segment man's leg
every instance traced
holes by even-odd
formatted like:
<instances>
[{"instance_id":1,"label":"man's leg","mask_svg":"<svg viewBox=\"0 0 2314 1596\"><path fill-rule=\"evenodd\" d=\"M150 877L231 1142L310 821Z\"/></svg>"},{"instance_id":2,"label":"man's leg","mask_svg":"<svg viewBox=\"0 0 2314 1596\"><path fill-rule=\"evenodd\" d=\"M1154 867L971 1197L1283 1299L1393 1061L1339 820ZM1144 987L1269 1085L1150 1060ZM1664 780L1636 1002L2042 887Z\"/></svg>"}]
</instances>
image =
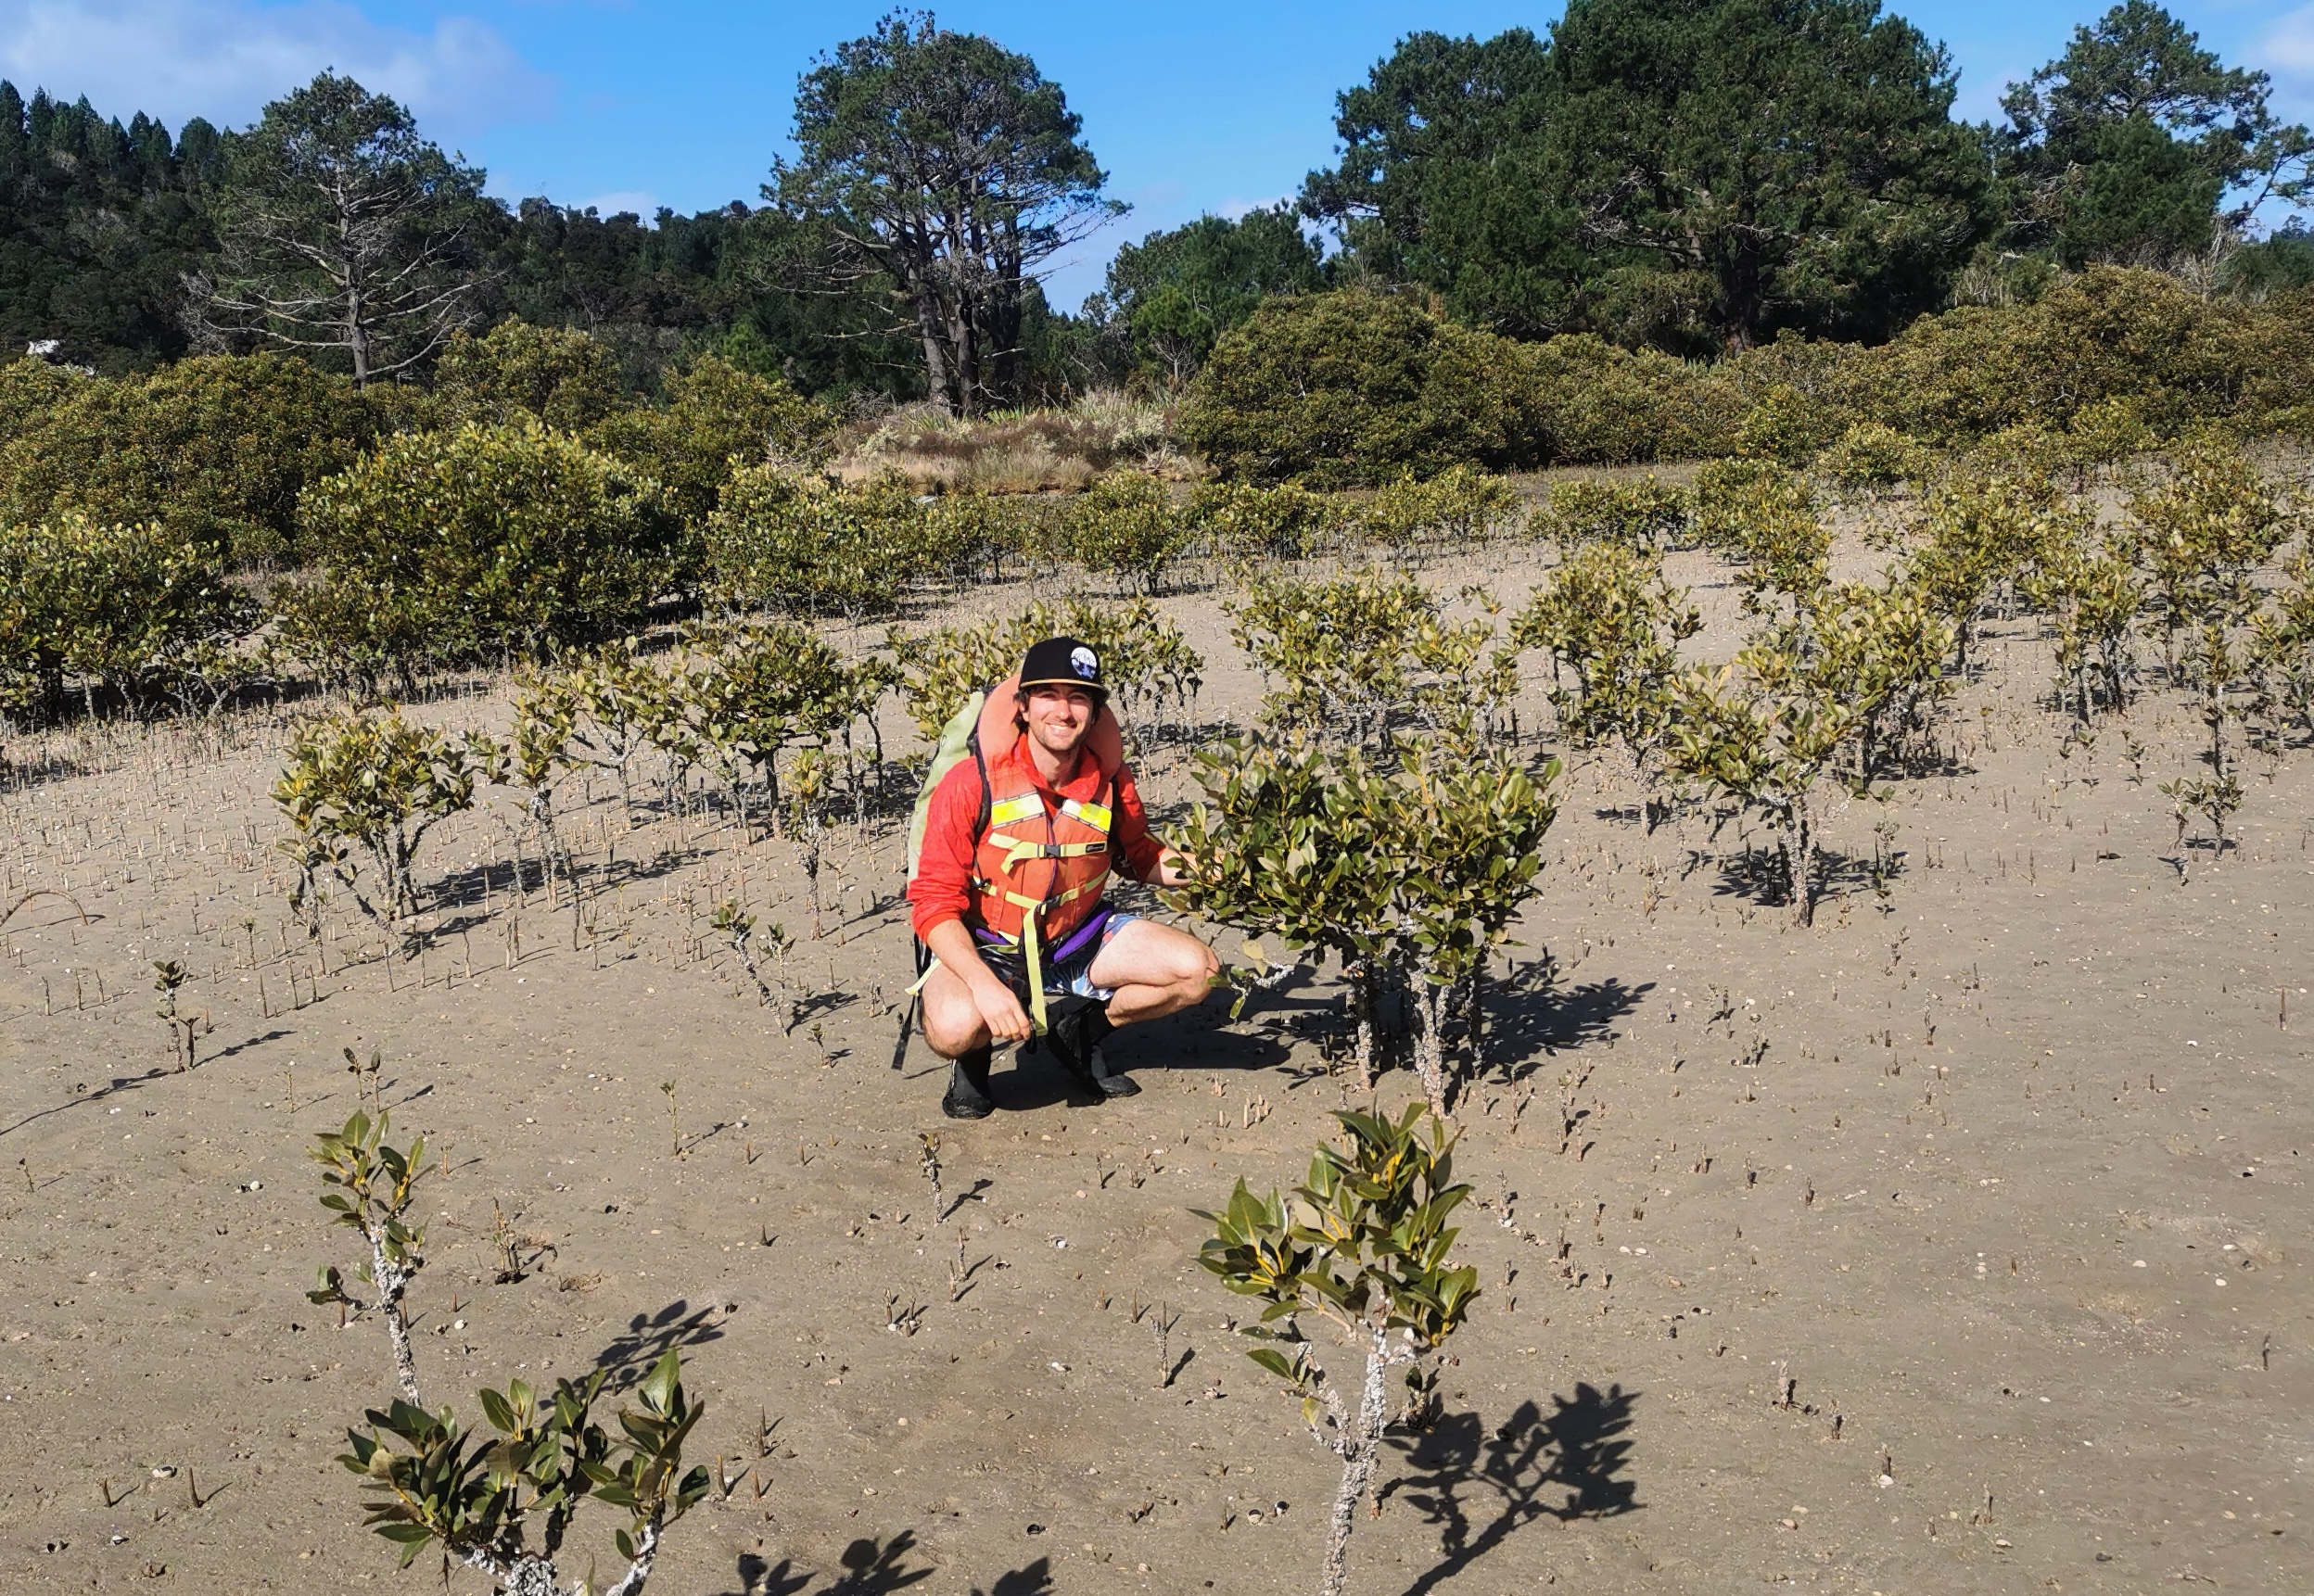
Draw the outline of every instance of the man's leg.
<instances>
[{"instance_id":1,"label":"man's leg","mask_svg":"<svg viewBox=\"0 0 2314 1596\"><path fill-rule=\"evenodd\" d=\"M1192 936L1147 918L1135 918L1118 931L1098 952L1087 971L1092 984L1113 993L1107 1007L1110 1022L1117 1027L1162 1018L1204 1001L1221 967L1215 954Z\"/></svg>"},{"instance_id":2,"label":"man's leg","mask_svg":"<svg viewBox=\"0 0 2314 1596\"><path fill-rule=\"evenodd\" d=\"M936 1055L953 1061L951 1079L943 1099L943 1110L949 1118L974 1119L985 1117L995 1107L987 1087L993 1055L992 1038L966 985L944 966L934 965L921 994L922 1029L927 1044Z\"/></svg>"},{"instance_id":3,"label":"man's leg","mask_svg":"<svg viewBox=\"0 0 2314 1596\"><path fill-rule=\"evenodd\" d=\"M1192 937L1144 918L1134 918L1108 937L1087 969L1089 984L1112 993L1105 1006L1090 1002L1055 1020L1056 1052L1104 1096L1113 1097L1131 1096L1140 1090L1131 1078L1110 1070L1101 1044L1114 1026L1153 1020L1195 1005L1206 996L1220 966L1213 954Z\"/></svg>"}]
</instances>

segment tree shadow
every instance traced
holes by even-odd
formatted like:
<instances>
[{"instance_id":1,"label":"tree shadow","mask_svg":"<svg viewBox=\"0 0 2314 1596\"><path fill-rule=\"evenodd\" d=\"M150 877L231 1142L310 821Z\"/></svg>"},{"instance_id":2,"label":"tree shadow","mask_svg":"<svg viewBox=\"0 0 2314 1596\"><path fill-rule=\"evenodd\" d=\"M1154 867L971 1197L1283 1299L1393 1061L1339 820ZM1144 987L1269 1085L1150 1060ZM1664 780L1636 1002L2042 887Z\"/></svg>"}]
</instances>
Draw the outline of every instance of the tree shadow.
<instances>
[{"instance_id":1,"label":"tree shadow","mask_svg":"<svg viewBox=\"0 0 2314 1596\"><path fill-rule=\"evenodd\" d=\"M782 1559L776 1566L756 1553L744 1553L738 1558L736 1570L740 1590L726 1596L795 1596L811 1582L812 1575L796 1571L792 1559Z\"/></svg>"},{"instance_id":2,"label":"tree shadow","mask_svg":"<svg viewBox=\"0 0 2314 1596\"><path fill-rule=\"evenodd\" d=\"M718 1310L712 1304L693 1310L685 1299L678 1299L653 1315L635 1314L625 1331L612 1339L594 1358L594 1365L606 1373L610 1389L624 1390L635 1385L667 1351L686 1349L722 1338Z\"/></svg>"},{"instance_id":3,"label":"tree shadow","mask_svg":"<svg viewBox=\"0 0 2314 1596\"><path fill-rule=\"evenodd\" d=\"M1638 1394L1615 1384L1604 1392L1582 1381L1571 1399L1551 1395L1554 1411L1547 1416L1530 1400L1490 1435L1478 1412L1447 1414L1416 1437L1392 1438L1391 1446L1405 1455L1407 1473L1382 1488L1377 1501L1397 1492L1441 1528L1442 1560L1410 1585L1405 1596L1422 1596L1450 1582L1526 1524L1546 1516L1563 1521L1623 1514L1645 1506L1635 1500L1636 1483L1624 1476L1632 1444L1624 1438ZM1474 1531L1472 1506L1487 1508L1492 1515Z\"/></svg>"},{"instance_id":4,"label":"tree shadow","mask_svg":"<svg viewBox=\"0 0 2314 1596\"><path fill-rule=\"evenodd\" d=\"M1614 1039L1616 1022L1637 1008L1657 987L1653 981L1629 984L1617 976L1562 988L1557 961L1546 956L1520 966L1506 979L1490 982L1483 994L1487 1011L1483 1052L1510 1082L1523 1079L1561 1049L1575 1049Z\"/></svg>"},{"instance_id":5,"label":"tree shadow","mask_svg":"<svg viewBox=\"0 0 2314 1596\"><path fill-rule=\"evenodd\" d=\"M1056 1589L1050 1572L1049 1558L1039 1558L1030 1564L1000 1576L985 1591L977 1584L973 1587L972 1596L1049 1596Z\"/></svg>"},{"instance_id":6,"label":"tree shadow","mask_svg":"<svg viewBox=\"0 0 2314 1596\"><path fill-rule=\"evenodd\" d=\"M929 1566L909 1568L905 1561L917 1551L913 1531L903 1530L884 1543L871 1537L855 1539L846 1550L840 1560L846 1573L828 1588L823 1596L886 1596L932 1577L935 1570Z\"/></svg>"},{"instance_id":7,"label":"tree shadow","mask_svg":"<svg viewBox=\"0 0 2314 1596\"><path fill-rule=\"evenodd\" d=\"M1790 907L1789 876L1782 849L1747 844L1733 854L1719 855L1702 852L1691 855L1690 870L1703 864L1717 864L1720 876L1713 888L1714 895L1742 897L1760 906ZM1887 895L1888 883L1907 872L1904 850L1878 855L1857 855L1819 847L1816 861L1817 902L1861 894Z\"/></svg>"}]
</instances>

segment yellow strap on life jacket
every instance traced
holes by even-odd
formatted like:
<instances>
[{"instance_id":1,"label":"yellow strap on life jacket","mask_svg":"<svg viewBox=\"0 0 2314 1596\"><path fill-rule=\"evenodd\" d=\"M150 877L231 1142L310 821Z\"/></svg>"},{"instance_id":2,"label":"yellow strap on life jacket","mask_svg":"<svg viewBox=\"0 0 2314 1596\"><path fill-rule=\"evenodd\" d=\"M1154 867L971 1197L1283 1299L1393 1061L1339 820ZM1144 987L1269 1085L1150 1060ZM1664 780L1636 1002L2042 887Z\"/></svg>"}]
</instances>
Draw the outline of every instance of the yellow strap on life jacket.
<instances>
[{"instance_id":1,"label":"yellow strap on life jacket","mask_svg":"<svg viewBox=\"0 0 2314 1596\"><path fill-rule=\"evenodd\" d=\"M1110 808L1098 804L1083 803L1072 799L1062 802L1062 814L1106 835L1112 830L1113 817Z\"/></svg>"},{"instance_id":2,"label":"yellow strap on life jacket","mask_svg":"<svg viewBox=\"0 0 2314 1596\"><path fill-rule=\"evenodd\" d=\"M998 895L1024 911L1021 937L1003 940L1021 948L1030 994L1030 1014L1034 1034L1047 1034L1047 1013L1041 956L1040 912L1064 905L1103 887L1110 872L1104 871L1101 876L1050 898L1039 900L998 889Z\"/></svg>"},{"instance_id":3,"label":"yellow strap on life jacket","mask_svg":"<svg viewBox=\"0 0 2314 1596\"><path fill-rule=\"evenodd\" d=\"M1036 817L1042 815L1045 807L1041 796L1033 792L995 802L990 810L990 826L999 826L1022 819Z\"/></svg>"},{"instance_id":4,"label":"yellow strap on life jacket","mask_svg":"<svg viewBox=\"0 0 2314 1596\"><path fill-rule=\"evenodd\" d=\"M1029 858L1072 858L1106 854L1110 845L1107 842L1063 843L1048 843L1020 840L1005 834L992 831L985 842L1008 849L1003 868L1009 870Z\"/></svg>"}]
</instances>

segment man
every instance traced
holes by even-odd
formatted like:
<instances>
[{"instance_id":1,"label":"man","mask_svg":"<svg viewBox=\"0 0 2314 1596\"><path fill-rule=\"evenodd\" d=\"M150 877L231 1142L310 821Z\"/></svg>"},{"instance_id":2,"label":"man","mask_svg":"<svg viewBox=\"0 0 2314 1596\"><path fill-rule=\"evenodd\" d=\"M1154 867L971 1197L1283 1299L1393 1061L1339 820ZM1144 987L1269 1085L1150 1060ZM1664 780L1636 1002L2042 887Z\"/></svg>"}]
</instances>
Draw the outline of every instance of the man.
<instances>
[{"instance_id":1,"label":"man","mask_svg":"<svg viewBox=\"0 0 2314 1596\"><path fill-rule=\"evenodd\" d=\"M994 1047L1043 1034L1064 1069L1101 1097L1128 1096L1140 1089L1129 1077L1110 1071L1101 1043L1113 1027L1163 1018L1205 997L1220 965L1209 948L1184 932L1107 907L1100 891L1113 868L1163 887L1182 884L1182 856L1151 836L1131 771L1122 764L1097 652L1074 638L1051 638L1029 648L1009 705L992 703L982 717L979 756L952 767L932 794L910 899L914 931L937 961L922 988L922 1027L931 1048L954 1063L942 1109L951 1118L978 1119L992 1111L988 1083Z\"/></svg>"}]
</instances>

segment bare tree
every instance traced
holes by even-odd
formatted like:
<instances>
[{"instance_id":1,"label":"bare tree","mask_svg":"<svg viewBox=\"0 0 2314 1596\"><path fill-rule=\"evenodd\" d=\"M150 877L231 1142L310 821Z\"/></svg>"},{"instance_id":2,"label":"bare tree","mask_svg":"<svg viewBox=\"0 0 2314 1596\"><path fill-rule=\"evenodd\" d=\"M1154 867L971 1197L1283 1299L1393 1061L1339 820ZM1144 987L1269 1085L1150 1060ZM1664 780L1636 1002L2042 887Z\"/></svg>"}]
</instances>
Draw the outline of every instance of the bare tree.
<instances>
[{"instance_id":1,"label":"bare tree","mask_svg":"<svg viewBox=\"0 0 2314 1596\"><path fill-rule=\"evenodd\" d=\"M307 86L266 107L259 123L231 139L228 172L217 212L221 249L212 266L188 281L197 334L225 344L262 340L311 351L343 351L357 385L398 374L427 359L457 331L478 319L474 296L481 279L481 231L497 216L482 191L484 173L420 137L409 111L388 97L371 94L353 79L324 72Z\"/></svg>"},{"instance_id":2,"label":"bare tree","mask_svg":"<svg viewBox=\"0 0 2314 1596\"><path fill-rule=\"evenodd\" d=\"M764 196L796 215L825 218L839 243L834 270L852 287L882 275L902 321L921 339L929 389L959 415L1010 397L1018 378L1024 287L1040 264L1126 209L1100 196L1106 177L1080 138L1082 121L1027 57L1008 52L985 37L940 30L930 13L898 11L881 19L874 32L823 56L799 81L795 128L799 158L777 162Z\"/></svg>"}]
</instances>

